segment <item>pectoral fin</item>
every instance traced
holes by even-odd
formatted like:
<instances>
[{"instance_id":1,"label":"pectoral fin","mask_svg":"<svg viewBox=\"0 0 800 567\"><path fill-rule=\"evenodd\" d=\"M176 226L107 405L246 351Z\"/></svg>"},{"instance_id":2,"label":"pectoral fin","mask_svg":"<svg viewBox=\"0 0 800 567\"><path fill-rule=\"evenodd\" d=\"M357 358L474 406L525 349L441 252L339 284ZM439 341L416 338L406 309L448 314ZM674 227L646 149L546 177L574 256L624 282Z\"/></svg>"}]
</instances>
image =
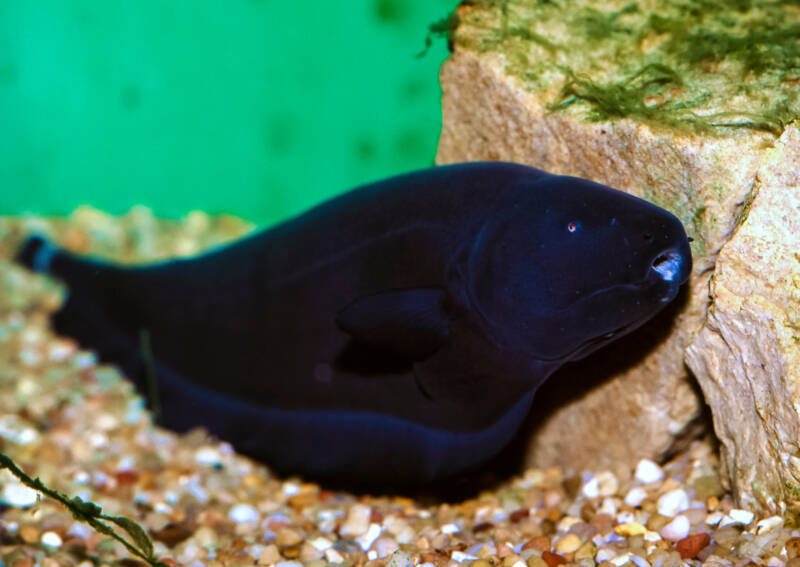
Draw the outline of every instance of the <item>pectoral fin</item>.
<instances>
[{"instance_id":1,"label":"pectoral fin","mask_svg":"<svg viewBox=\"0 0 800 567\"><path fill-rule=\"evenodd\" d=\"M421 360L431 355L443 345L449 335L449 321L442 307L445 292L438 288L423 288L392 291L366 296L356 299L339 312L336 318L336 322L340 329L347 333L358 343L389 351L412 360Z\"/></svg>"}]
</instances>

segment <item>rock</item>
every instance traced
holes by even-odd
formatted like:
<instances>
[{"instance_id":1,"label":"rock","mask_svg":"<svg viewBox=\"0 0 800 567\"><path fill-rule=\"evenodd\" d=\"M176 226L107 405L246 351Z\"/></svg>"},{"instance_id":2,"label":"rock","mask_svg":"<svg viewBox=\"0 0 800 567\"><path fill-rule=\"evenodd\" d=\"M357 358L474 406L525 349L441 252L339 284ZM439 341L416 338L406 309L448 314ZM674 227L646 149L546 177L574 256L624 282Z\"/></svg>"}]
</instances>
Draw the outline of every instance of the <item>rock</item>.
<instances>
[{"instance_id":1,"label":"rock","mask_svg":"<svg viewBox=\"0 0 800 567\"><path fill-rule=\"evenodd\" d=\"M755 180L784 126L782 121L742 128L717 127L699 116L724 112L767 116L772 94L750 99L737 90L743 75L737 63L719 67L711 75L664 50L670 33L659 35L646 28L646 19L653 9L665 17L676 18L677 2L671 1L625 13L627 34L611 34L593 42L580 26L564 25L564 12L530 0L503 11L498 3L465 3L458 9L459 25L453 37L454 52L442 67L443 127L436 161L443 164L469 160L510 160L554 172L585 177L646 198L676 213L693 238L694 270L686 293L640 331L559 372L537 392L525 462L537 466L562 465L574 470L612 470L623 483L641 457L656 461L698 433L703 403L684 363L684 352L703 323L709 302L708 283L720 249L726 243L754 195ZM647 45L647 61L662 63L682 78L663 75L663 87L654 100L643 94L627 107L602 107L585 89L597 87L598 97L613 90L636 96L636 82L657 68L641 66L641 45ZM678 109L690 92L703 93L707 100L674 120L629 110L661 102ZM778 70L760 83L782 101L792 88L777 81ZM575 0L569 13L581 14L595 6L590 0ZM604 3L601 15L624 9L625 0ZM733 33L743 25L734 10L730 12L731 28L719 33ZM730 434L738 430L735 410L729 406ZM760 453L772 446L760 439ZM726 419L721 411L715 411L715 419ZM698 22L686 21L687 31ZM739 435L740 444L750 436ZM791 341L790 328L783 334Z\"/></svg>"},{"instance_id":2,"label":"rock","mask_svg":"<svg viewBox=\"0 0 800 567\"><path fill-rule=\"evenodd\" d=\"M697 377L713 414L715 431L720 441L723 476L727 476L739 503L745 508L779 513L800 500L800 418L797 405L800 398L800 216L800 130L789 126L784 133L766 152L754 182L754 186L733 237L721 250L709 290L713 302L704 326L687 350L686 361Z\"/></svg>"},{"instance_id":3,"label":"rock","mask_svg":"<svg viewBox=\"0 0 800 567\"><path fill-rule=\"evenodd\" d=\"M580 25L564 25L563 13L548 3L528 1L503 10L497 2L465 3L458 9L459 25L452 38L454 52L441 71L444 122L437 158L439 163L486 159L518 161L558 173L583 176L643 196L677 213L694 239L695 270L685 297L635 335L562 372L537 393L537 418L531 426L527 463L542 466L557 464L576 469L612 469L624 482L623 471L642 456L656 461L696 432L702 403L681 358L686 345L693 344L686 359L707 395L724 452L725 471L743 505L777 510L800 497L799 420L793 407L798 355L797 240L796 134L789 122L799 114L795 104L776 120L776 101L794 100L780 62L772 61L758 73L758 95L743 95L740 64L734 60L695 65L668 50L670 31L658 34L644 22L654 7L624 12L624 0L604 3L594 16L625 14L624 28L632 33L603 35L598 39ZM635 85L657 69L663 70L659 93L648 95ZM711 274L721 247L726 246L710 290L715 305L701 334L694 336L705 320ZM760 15L777 27L789 19L781 2ZM747 29L733 10L724 17L729 29L716 29L724 37ZM658 15L675 23L677 1L658 4ZM590 0L576 0L569 12L580 15L593 9ZM709 118L720 112L739 117L723 126ZM646 112L646 108L671 109L682 115L669 116ZM691 34L699 21L689 19L680 28ZM689 93L703 93L703 101L688 102ZM650 65L641 66L643 45ZM609 94L633 97L622 103Z\"/></svg>"}]
</instances>

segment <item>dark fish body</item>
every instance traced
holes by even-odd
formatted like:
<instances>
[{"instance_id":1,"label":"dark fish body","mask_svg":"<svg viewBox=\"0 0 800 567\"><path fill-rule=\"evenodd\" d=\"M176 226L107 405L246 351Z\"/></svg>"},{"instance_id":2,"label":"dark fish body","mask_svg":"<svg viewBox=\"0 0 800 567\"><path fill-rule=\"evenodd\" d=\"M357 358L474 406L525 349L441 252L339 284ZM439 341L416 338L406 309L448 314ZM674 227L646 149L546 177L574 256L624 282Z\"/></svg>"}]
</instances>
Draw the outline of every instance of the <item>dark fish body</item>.
<instances>
[{"instance_id":1,"label":"dark fish body","mask_svg":"<svg viewBox=\"0 0 800 567\"><path fill-rule=\"evenodd\" d=\"M536 388L564 362L582 357L642 324L674 297L690 271L691 257L684 229L673 215L639 198L581 179L551 175L525 166L503 163L475 163L433 168L368 185L331 200L291 220L195 258L128 267L76 256L37 237L29 238L17 257L22 264L62 279L68 286L67 301L54 316L54 328L119 366L145 396L151 392L140 338L147 335L154 362L161 424L179 431L202 425L243 452L286 472L373 484L417 484L473 468L492 457L510 440L529 410Z\"/></svg>"}]
</instances>

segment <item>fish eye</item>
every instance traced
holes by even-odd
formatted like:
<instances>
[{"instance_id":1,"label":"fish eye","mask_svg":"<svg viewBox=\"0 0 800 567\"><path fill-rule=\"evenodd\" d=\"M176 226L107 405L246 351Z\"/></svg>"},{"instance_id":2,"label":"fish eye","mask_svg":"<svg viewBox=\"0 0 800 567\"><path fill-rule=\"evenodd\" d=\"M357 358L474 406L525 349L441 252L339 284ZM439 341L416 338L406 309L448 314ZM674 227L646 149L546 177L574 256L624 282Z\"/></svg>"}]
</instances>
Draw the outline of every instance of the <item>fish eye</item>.
<instances>
[{"instance_id":1,"label":"fish eye","mask_svg":"<svg viewBox=\"0 0 800 567\"><path fill-rule=\"evenodd\" d=\"M580 227L580 225L579 221L572 221L567 224L567 231L571 233L573 233L577 231Z\"/></svg>"}]
</instances>

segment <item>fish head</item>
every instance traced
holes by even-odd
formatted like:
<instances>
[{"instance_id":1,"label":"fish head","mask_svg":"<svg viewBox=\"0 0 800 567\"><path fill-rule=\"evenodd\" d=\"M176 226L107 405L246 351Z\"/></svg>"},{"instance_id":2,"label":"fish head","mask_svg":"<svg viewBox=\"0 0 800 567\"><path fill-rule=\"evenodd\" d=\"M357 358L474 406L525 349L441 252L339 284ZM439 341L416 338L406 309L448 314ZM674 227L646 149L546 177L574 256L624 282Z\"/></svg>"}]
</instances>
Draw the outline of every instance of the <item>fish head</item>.
<instances>
[{"instance_id":1,"label":"fish head","mask_svg":"<svg viewBox=\"0 0 800 567\"><path fill-rule=\"evenodd\" d=\"M472 242L467 261L467 290L471 306L479 312L491 338L501 346L523 351L535 360L561 363L582 358L611 341L632 331L652 317L677 296L680 286L688 280L692 265L689 241L681 223L673 214L647 201L597 183L573 177L548 175L520 183L498 200Z\"/></svg>"}]
</instances>

